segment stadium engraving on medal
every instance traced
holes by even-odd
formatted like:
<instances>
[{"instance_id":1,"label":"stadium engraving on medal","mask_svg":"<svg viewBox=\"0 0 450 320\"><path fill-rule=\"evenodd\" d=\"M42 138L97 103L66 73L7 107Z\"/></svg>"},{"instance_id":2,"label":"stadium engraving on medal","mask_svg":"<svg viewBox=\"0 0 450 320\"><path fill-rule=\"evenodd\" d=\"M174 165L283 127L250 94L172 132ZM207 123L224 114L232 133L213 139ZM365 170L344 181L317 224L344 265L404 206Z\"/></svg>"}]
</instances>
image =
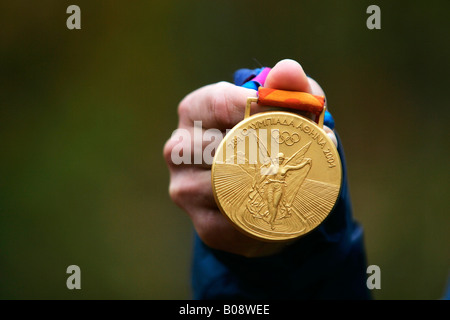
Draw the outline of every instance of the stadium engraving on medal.
<instances>
[{"instance_id":1,"label":"stadium engraving on medal","mask_svg":"<svg viewBox=\"0 0 450 320\"><path fill-rule=\"evenodd\" d=\"M266 241L288 240L304 235L318 226L328 215L333 208L339 194L341 182L341 166L337 149L324 131L315 123L294 113L280 111L259 113L243 120L228 133L216 151L212 168L212 183L215 200L222 213L241 231L250 236Z\"/></svg>"}]
</instances>

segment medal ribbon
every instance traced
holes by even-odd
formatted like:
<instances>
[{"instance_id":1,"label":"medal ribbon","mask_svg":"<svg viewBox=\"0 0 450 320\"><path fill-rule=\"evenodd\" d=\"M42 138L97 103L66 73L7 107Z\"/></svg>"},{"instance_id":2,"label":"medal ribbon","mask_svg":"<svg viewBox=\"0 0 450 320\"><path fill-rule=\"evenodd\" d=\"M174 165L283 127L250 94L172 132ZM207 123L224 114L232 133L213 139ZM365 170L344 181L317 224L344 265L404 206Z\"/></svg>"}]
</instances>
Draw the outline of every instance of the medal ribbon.
<instances>
[{"instance_id":1,"label":"medal ribbon","mask_svg":"<svg viewBox=\"0 0 450 320\"><path fill-rule=\"evenodd\" d=\"M297 110L310 111L315 117L317 123L324 106L325 100L323 96L317 96L306 93L271 89L264 87L266 78L271 69L272 68L263 67L263 68L251 70L249 69L239 69L234 75L235 84L251 89L259 91L259 98L257 102L261 105L275 106ZM324 119L323 123L331 129L335 128L334 120L331 114L326 108L324 115Z\"/></svg>"},{"instance_id":2,"label":"medal ribbon","mask_svg":"<svg viewBox=\"0 0 450 320\"><path fill-rule=\"evenodd\" d=\"M325 102L325 97L311 94L303 92L280 90L269 88L264 87L260 86L258 89L258 104L266 106L270 106L294 109L302 111L307 111L319 115L323 110Z\"/></svg>"}]
</instances>

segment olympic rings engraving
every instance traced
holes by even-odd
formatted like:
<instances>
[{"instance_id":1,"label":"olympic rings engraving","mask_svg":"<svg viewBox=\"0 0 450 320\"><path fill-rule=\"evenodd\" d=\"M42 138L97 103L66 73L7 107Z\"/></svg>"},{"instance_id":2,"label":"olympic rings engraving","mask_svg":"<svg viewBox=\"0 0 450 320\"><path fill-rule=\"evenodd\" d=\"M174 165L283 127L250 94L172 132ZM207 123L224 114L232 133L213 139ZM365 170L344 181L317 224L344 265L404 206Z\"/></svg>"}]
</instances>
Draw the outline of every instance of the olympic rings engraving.
<instances>
[{"instance_id":1,"label":"olympic rings engraving","mask_svg":"<svg viewBox=\"0 0 450 320\"><path fill-rule=\"evenodd\" d=\"M300 136L296 133L290 134L289 132L285 131L284 131L280 134L278 130L274 130L271 134L273 139L278 143L281 144L285 143L287 146L291 146L300 141Z\"/></svg>"}]
</instances>

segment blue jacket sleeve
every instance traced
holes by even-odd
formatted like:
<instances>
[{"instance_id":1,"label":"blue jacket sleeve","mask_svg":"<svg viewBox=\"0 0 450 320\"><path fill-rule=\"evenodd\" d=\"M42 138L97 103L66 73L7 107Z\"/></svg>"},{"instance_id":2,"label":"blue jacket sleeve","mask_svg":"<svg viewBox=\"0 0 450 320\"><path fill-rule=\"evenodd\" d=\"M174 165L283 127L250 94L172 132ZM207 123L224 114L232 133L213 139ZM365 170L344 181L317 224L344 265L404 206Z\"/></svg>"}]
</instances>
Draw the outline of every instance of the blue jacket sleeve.
<instances>
[{"instance_id":1,"label":"blue jacket sleeve","mask_svg":"<svg viewBox=\"0 0 450 320\"><path fill-rule=\"evenodd\" d=\"M344 154L341 141L338 136L338 151L341 158L343 173L341 192L333 210L321 225L279 253L268 257L249 258L209 248L195 234L192 270L193 299L370 299L371 295L366 285L366 259L362 227L353 219L351 202L348 185ZM235 74L235 84L251 88L257 87L251 80L260 70L240 69ZM325 118L325 124L334 129L333 119L329 113Z\"/></svg>"}]
</instances>

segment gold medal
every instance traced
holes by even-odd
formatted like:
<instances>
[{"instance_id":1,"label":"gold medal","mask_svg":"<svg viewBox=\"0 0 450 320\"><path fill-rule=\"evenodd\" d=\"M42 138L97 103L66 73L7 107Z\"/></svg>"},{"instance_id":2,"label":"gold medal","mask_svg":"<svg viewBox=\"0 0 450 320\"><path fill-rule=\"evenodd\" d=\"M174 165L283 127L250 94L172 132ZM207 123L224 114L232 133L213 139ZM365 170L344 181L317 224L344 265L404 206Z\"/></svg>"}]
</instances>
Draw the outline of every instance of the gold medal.
<instances>
[{"instance_id":1,"label":"gold medal","mask_svg":"<svg viewBox=\"0 0 450 320\"><path fill-rule=\"evenodd\" d=\"M305 93L259 88L259 98L248 98L244 119L228 132L216 151L212 167L212 186L216 202L220 210L239 230L256 239L268 241L280 241L293 239L309 232L318 226L332 210L339 195L342 175L339 154L334 144L322 128L325 109L322 98ZM317 113L318 123L292 112L279 111L263 112L250 116L250 106L252 102L279 107L293 108Z\"/></svg>"}]
</instances>

